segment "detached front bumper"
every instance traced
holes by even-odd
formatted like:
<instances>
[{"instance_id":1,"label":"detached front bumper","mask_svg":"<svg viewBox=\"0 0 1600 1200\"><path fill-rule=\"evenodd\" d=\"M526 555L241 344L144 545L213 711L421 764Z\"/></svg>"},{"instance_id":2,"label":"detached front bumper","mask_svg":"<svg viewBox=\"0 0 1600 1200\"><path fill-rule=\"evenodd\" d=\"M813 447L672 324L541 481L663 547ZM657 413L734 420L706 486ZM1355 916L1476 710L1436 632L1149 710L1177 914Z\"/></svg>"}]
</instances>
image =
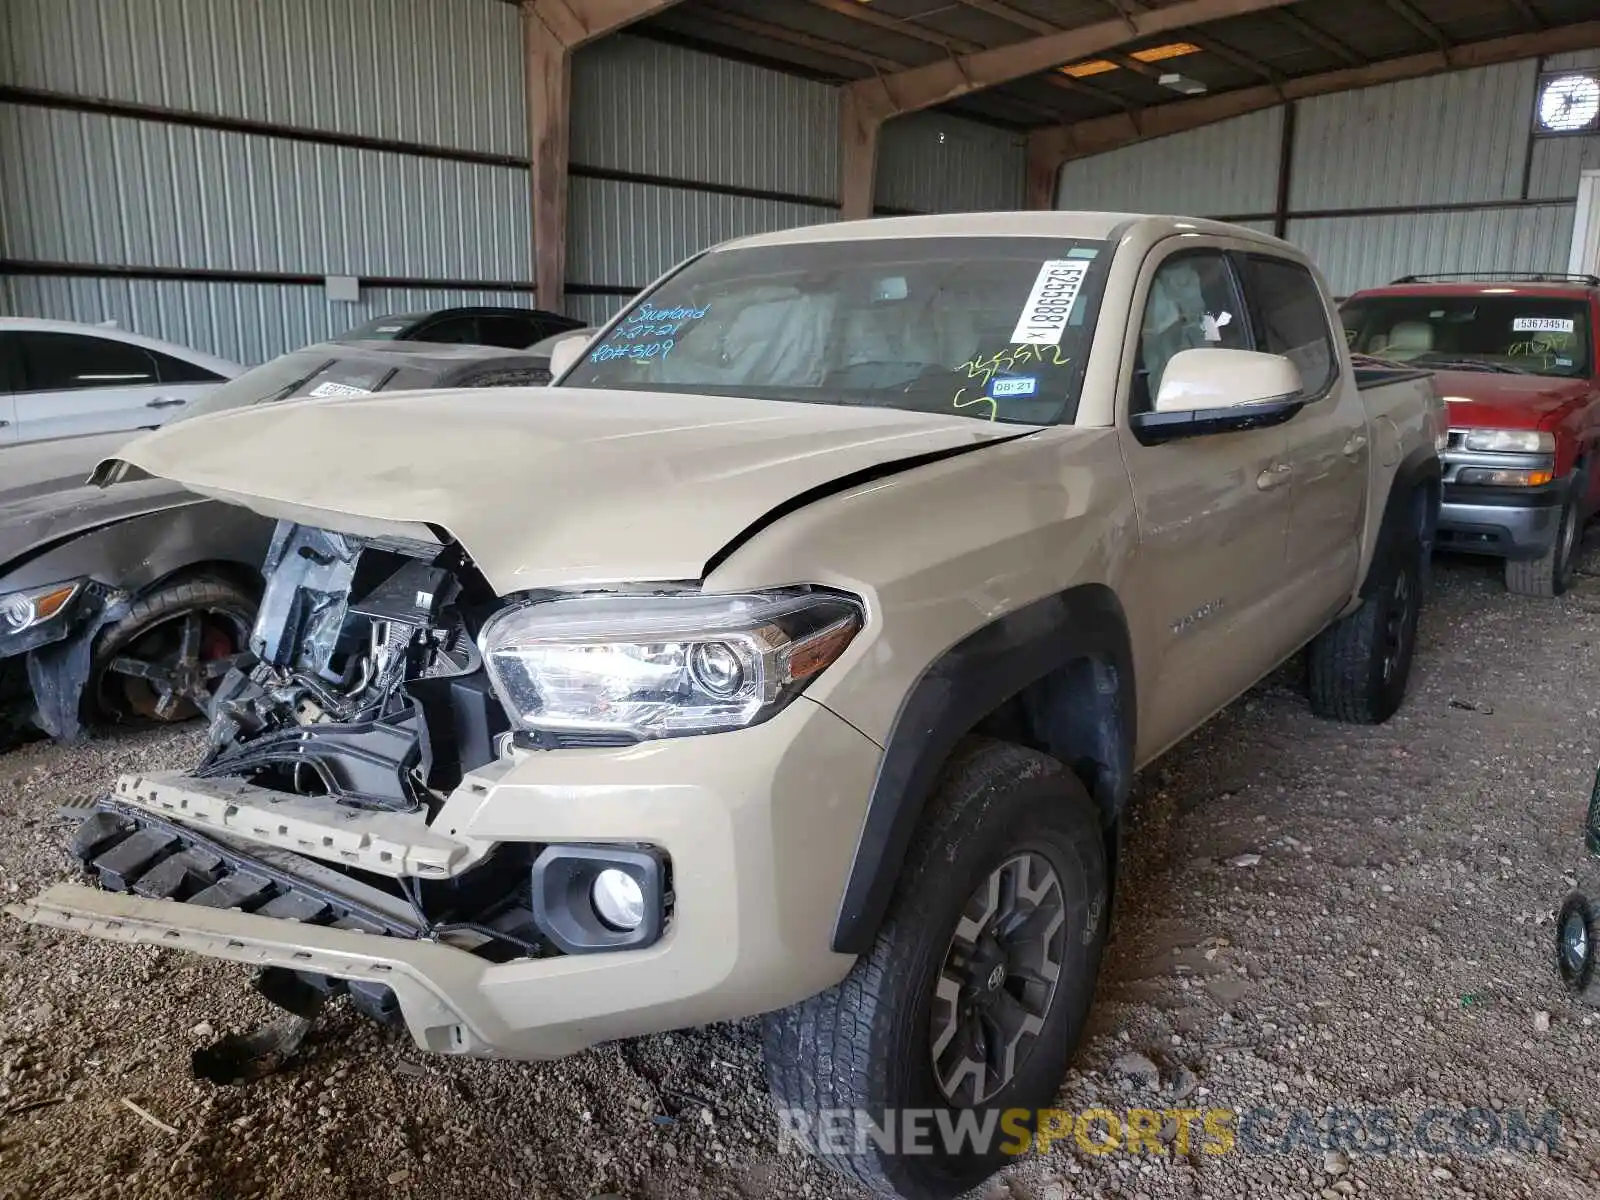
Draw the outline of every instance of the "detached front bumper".
<instances>
[{"instance_id":1,"label":"detached front bumper","mask_svg":"<svg viewBox=\"0 0 1600 1200\"><path fill-rule=\"evenodd\" d=\"M1442 549L1519 559L1541 557L1555 543L1567 494L1566 481L1558 481L1539 488L1514 488L1444 484L1439 520L1437 546Z\"/></svg>"},{"instance_id":2,"label":"detached front bumper","mask_svg":"<svg viewBox=\"0 0 1600 1200\"><path fill-rule=\"evenodd\" d=\"M494 962L440 941L316 925L245 912L108 892L84 885L60 885L6 911L26 921L111 940L178 948L218 958L388 987L416 1044L435 1052L536 1059L564 1056L609 1040L747 1016L793 1003L839 981L855 960L830 949L832 930L881 751L873 742L826 709L802 697L772 720L749 730L608 749L519 752L466 779L427 828L427 838L496 843L652 845L671 858L674 901L666 932L648 948ZM337 845L321 846L306 811L294 831L225 826L230 845L258 845L263 860L280 865L291 836L309 857L341 861ZM217 824L168 810L160 815L202 834L222 834ZM361 822L342 815L337 832L344 841L360 836Z\"/></svg>"}]
</instances>

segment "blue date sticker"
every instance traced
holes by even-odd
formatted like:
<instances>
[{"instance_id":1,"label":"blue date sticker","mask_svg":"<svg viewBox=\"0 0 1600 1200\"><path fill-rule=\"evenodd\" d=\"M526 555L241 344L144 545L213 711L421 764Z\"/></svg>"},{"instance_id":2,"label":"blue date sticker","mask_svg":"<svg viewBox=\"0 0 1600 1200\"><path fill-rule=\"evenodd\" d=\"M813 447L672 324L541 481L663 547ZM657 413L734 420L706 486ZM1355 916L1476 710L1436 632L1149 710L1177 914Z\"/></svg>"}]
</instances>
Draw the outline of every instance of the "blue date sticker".
<instances>
[{"instance_id":1,"label":"blue date sticker","mask_svg":"<svg viewBox=\"0 0 1600 1200\"><path fill-rule=\"evenodd\" d=\"M1037 377L1011 377L1009 378L997 378L992 383L990 393L993 398L1008 398L1034 395L1037 390Z\"/></svg>"}]
</instances>

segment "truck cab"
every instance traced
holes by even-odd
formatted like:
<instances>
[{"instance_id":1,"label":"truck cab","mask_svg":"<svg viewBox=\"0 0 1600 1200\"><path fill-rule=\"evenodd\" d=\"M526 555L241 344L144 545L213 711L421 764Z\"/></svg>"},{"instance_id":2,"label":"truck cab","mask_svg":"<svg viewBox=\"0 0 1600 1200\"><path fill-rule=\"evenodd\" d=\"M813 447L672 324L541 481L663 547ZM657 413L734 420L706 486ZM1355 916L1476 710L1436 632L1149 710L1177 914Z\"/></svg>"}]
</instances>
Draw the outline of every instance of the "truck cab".
<instances>
[{"instance_id":1,"label":"truck cab","mask_svg":"<svg viewBox=\"0 0 1600 1200\"><path fill-rule=\"evenodd\" d=\"M1504 277L1409 276L1389 286L1356 293L1341 308L1350 351L1433 371L1451 417L1448 444L1441 453L1444 476L1438 538L1440 548L1503 557L1507 589L1520 594L1555 597L1569 585L1584 525L1600 506L1600 375L1595 350L1600 332L1600 277L1508 274Z\"/></svg>"}]
</instances>

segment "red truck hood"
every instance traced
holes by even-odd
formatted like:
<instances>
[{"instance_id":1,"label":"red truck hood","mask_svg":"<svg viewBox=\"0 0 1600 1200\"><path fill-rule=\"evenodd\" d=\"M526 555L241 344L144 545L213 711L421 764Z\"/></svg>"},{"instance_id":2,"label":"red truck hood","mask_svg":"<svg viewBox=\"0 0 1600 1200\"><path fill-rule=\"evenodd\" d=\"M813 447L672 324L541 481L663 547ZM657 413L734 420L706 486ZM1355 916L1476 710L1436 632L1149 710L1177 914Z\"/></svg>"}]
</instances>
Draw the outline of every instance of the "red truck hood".
<instances>
[{"instance_id":1,"label":"red truck hood","mask_svg":"<svg viewBox=\"0 0 1600 1200\"><path fill-rule=\"evenodd\" d=\"M1465 371L1436 371L1436 385L1448 404L1451 427L1529 429L1553 426L1563 411L1584 402L1592 387L1587 380Z\"/></svg>"}]
</instances>

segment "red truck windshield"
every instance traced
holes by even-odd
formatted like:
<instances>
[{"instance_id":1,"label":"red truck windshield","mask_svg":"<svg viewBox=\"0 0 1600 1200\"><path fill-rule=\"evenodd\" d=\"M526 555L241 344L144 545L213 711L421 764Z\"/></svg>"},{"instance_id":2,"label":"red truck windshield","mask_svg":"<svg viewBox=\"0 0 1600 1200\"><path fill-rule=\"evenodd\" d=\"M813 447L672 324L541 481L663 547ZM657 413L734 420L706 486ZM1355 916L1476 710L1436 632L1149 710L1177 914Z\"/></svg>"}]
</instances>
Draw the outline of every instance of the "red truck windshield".
<instances>
[{"instance_id":1,"label":"red truck windshield","mask_svg":"<svg viewBox=\"0 0 1600 1200\"><path fill-rule=\"evenodd\" d=\"M1487 295L1478 292L1461 295L1400 296L1388 295L1351 299L1342 309L1346 339L1353 352L1430 368L1476 370L1568 377L1590 376L1593 350L1587 304L1582 300L1524 295Z\"/></svg>"}]
</instances>

